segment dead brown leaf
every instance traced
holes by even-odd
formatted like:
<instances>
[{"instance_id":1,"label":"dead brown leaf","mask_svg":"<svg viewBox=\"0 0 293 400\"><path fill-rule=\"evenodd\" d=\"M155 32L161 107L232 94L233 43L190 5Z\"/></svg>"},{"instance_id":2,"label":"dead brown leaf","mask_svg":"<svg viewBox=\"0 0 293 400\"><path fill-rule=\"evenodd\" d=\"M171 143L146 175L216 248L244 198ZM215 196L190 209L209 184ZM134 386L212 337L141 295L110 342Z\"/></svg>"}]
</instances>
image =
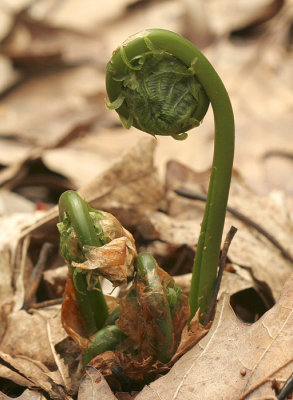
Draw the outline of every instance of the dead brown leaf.
<instances>
[{"instance_id":1,"label":"dead brown leaf","mask_svg":"<svg viewBox=\"0 0 293 400\"><path fill-rule=\"evenodd\" d=\"M79 382L81 370L80 364L76 363L79 353L79 349L74 351L71 342L71 354L67 354L63 351L61 355L58 350L67 339L67 336L60 323L61 318L60 307L57 306L38 311L34 310L32 315L23 310L10 313L7 319L7 325L5 333L1 340L0 347L0 376L12 380L18 384L30 387L40 387L49 393L52 398L66 399L70 399L70 393L74 393Z\"/></svg>"},{"instance_id":2,"label":"dead brown leaf","mask_svg":"<svg viewBox=\"0 0 293 400\"><path fill-rule=\"evenodd\" d=\"M30 78L0 102L0 112L2 116L2 123L0 131L0 136L4 135L8 132L25 140L46 147L53 147L65 136L77 127L88 125L97 119L99 115L99 109L104 108L104 75L94 68L89 66L86 66L63 71L54 74L52 73L42 77L37 77ZM87 98L95 95L99 99L95 103Z\"/></svg>"},{"instance_id":3,"label":"dead brown leaf","mask_svg":"<svg viewBox=\"0 0 293 400\"><path fill-rule=\"evenodd\" d=\"M46 400L45 396L42 394L34 390L31 390L27 389L19 396L16 399L14 396L13 399L20 400ZM8 400L12 399L12 397L10 397L0 392L0 400Z\"/></svg>"},{"instance_id":4,"label":"dead brown leaf","mask_svg":"<svg viewBox=\"0 0 293 400\"><path fill-rule=\"evenodd\" d=\"M17 82L20 78L20 74L16 72L13 68L11 63L9 59L1 55L0 58L0 94ZM1 10L0 12L0 20L1 18Z\"/></svg>"},{"instance_id":5,"label":"dead brown leaf","mask_svg":"<svg viewBox=\"0 0 293 400\"><path fill-rule=\"evenodd\" d=\"M238 400L263 398L272 399L276 397L271 385L271 379L282 380L288 378L292 372L293 354L292 330L293 302L293 293L292 289L293 275L285 285L280 301L258 321L251 325L241 323L236 317L229 305L229 297L223 296L218 306L215 320L209 333L191 350L180 359L167 375L147 386L143 390L136 398L147 400L159 399L164 400L213 399L211 398Z\"/></svg>"},{"instance_id":6,"label":"dead brown leaf","mask_svg":"<svg viewBox=\"0 0 293 400\"><path fill-rule=\"evenodd\" d=\"M98 122L85 137L81 136L61 147L46 150L42 155L42 159L46 166L52 170L57 172L68 178L77 188L85 185L95 179L98 173L103 174L129 147L141 139L141 134L134 129L127 131L123 128L118 128L114 130L110 128L102 128ZM113 123L117 122L113 117ZM76 161L78 158L78 164Z\"/></svg>"},{"instance_id":7,"label":"dead brown leaf","mask_svg":"<svg viewBox=\"0 0 293 400\"><path fill-rule=\"evenodd\" d=\"M11 33L5 42L2 48L2 52L20 69L26 74L30 74L38 71L42 71L76 65L82 63L97 62L101 63L100 50L101 44L98 38L81 32L77 32L70 29L54 27L44 20L40 20L37 18L32 18L26 13L17 17L15 24Z\"/></svg>"},{"instance_id":8,"label":"dead brown leaf","mask_svg":"<svg viewBox=\"0 0 293 400\"><path fill-rule=\"evenodd\" d=\"M30 11L31 15L40 18L44 18L46 22L51 24L53 26L64 27L72 29L76 31L87 32L93 31L99 25L109 22L112 18L116 18L123 15L123 12L126 7L134 1L132 0L116 0L110 3L108 7L103 7L104 3L100 1L85 0L83 4L77 3L73 0L70 0L64 3L60 3L55 7L48 12L48 5L44 4L37 4L32 7Z\"/></svg>"},{"instance_id":9,"label":"dead brown leaf","mask_svg":"<svg viewBox=\"0 0 293 400\"><path fill-rule=\"evenodd\" d=\"M292 262L284 257L279 249L254 227L249 223L250 219L270 234L290 253L293 225L284 201L279 197L259 195L249 188L238 173L234 170L229 201L229 206L245 215L249 220L245 221L241 220L227 210L224 234L233 226L237 227L238 231L229 250L229 258L237 265L244 265L252 267L254 273L257 278L268 283L276 299L279 297L284 283L292 271ZM151 240L162 240L168 243L179 246L184 245L195 246L199 233L205 202L190 200L179 197L170 190L167 194L168 204L168 214L156 211L150 214L140 223L139 228L145 238ZM181 180L183 187L190 187L196 193L201 193L206 186L202 180L196 186L193 175L192 179ZM247 272L241 273L237 268L237 274L225 275L239 281L241 287L244 279L248 284L252 282ZM175 176L174 180L178 187L178 180Z\"/></svg>"}]
</instances>

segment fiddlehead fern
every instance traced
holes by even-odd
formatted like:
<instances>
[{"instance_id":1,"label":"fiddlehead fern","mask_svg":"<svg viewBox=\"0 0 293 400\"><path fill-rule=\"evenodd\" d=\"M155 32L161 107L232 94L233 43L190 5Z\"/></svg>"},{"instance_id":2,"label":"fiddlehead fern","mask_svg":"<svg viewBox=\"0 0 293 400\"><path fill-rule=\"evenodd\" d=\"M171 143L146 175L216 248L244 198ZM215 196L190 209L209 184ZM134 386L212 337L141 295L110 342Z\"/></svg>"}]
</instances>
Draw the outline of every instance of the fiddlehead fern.
<instances>
[{"instance_id":1,"label":"fiddlehead fern","mask_svg":"<svg viewBox=\"0 0 293 400\"><path fill-rule=\"evenodd\" d=\"M150 253L140 253L136 260L136 268L137 272L136 281L136 289L139 299L139 303L142 309L145 320L145 329L149 334L147 325L148 323L147 318L152 318L152 323L150 324L151 332L146 340L148 348L151 349L155 358L162 362L168 362L172 357L174 349L174 337L172 323L172 318L167 296L162 284L161 280L156 270L156 262Z\"/></svg>"},{"instance_id":2,"label":"fiddlehead fern","mask_svg":"<svg viewBox=\"0 0 293 400\"><path fill-rule=\"evenodd\" d=\"M168 362L177 348L183 327L187 319L186 298L182 292L174 283L173 279L158 266L154 258L148 253L141 253L137 256L134 240L131 234L121 226L114 216L105 212L92 209L76 192L68 191L61 195L59 202L60 222L58 226L61 236L60 245L62 254L68 263L72 283L74 287L75 296L73 300L76 301L85 323L88 341L87 345L83 345L85 364L98 355L108 350L122 352L126 350L142 357ZM120 299L121 305L114 301L115 307L110 315L98 281L98 276L104 276L115 286L123 285L128 282L132 281L131 285L125 298ZM73 338L78 338L78 333L75 329L75 322L71 323L69 318L64 326L70 336L74 332Z\"/></svg>"},{"instance_id":3,"label":"fiddlehead fern","mask_svg":"<svg viewBox=\"0 0 293 400\"><path fill-rule=\"evenodd\" d=\"M234 151L234 118L229 96L219 76L206 58L191 42L172 32L159 29L149 29L130 37L115 51L107 67L106 86L110 102L107 107L116 109L124 126L128 128L132 125L153 135L170 135L178 139L187 137L183 133L187 130L198 125L205 115L210 100L214 115L215 129L214 154L207 200L195 257L190 297L190 318L194 317L196 310L200 308L201 319L206 311L211 298L216 279L220 248L231 177Z\"/></svg>"}]
</instances>

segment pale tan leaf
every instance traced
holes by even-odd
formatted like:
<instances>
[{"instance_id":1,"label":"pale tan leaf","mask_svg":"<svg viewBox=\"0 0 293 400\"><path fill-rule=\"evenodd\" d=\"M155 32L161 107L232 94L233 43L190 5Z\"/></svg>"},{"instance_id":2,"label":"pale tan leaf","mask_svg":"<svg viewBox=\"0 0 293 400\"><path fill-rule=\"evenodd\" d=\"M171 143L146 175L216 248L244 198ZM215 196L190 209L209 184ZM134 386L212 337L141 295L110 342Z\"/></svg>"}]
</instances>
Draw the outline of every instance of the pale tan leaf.
<instances>
[{"instance_id":1,"label":"pale tan leaf","mask_svg":"<svg viewBox=\"0 0 293 400\"><path fill-rule=\"evenodd\" d=\"M75 0L70 0L60 4L48 13L46 9L46 4L37 4L31 8L31 14L38 18L46 18L46 22L48 22L54 26L65 27L80 31L86 32L93 31L98 26L106 22L110 19L119 17L123 12L126 6L132 2L131 0L113 0L108 7L104 7L104 3L102 1L90 0L85 0L82 4Z\"/></svg>"},{"instance_id":2,"label":"pale tan leaf","mask_svg":"<svg viewBox=\"0 0 293 400\"><path fill-rule=\"evenodd\" d=\"M0 136L7 134L7 131L14 135L38 145L46 147L53 147L60 141L70 132L91 125L99 116L100 105L104 104L104 75L94 68L84 66L60 72L46 76L41 79L33 78L25 82L12 92L6 96L5 100L0 100L0 111L2 123L0 129ZM96 102L88 100L90 96L97 96Z\"/></svg>"},{"instance_id":3,"label":"pale tan leaf","mask_svg":"<svg viewBox=\"0 0 293 400\"><path fill-rule=\"evenodd\" d=\"M120 46L122 42L130 36L137 32L154 27L159 27L163 29L168 29L179 33L181 29L182 18L182 3L175 0L169 0L167 1L149 3L149 7L138 7L127 14L127 18L123 17L119 19L114 19L101 26L100 29L95 30L100 36L104 46L103 50L105 59L109 60L113 50Z\"/></svg>"},{"instance_id":4,"label":"pale tan leaf","mask_svg":"<svg viewBox=\"0 0 293 400\"><path fill-rule=\"evenodd\" d=\"M64 146L47 150L42 155L42 160L49 169L60 173L68 178L77 188L89 183L96 178L97 174L103 174L120 157L122 153L138 140L141 139L141 135L137 130L133 129L127 131L123 128L111 129L98 126L93 128L92 132L84 137L78 138ZM106 110L104 104L101 111Z\"/></svg>"},{"instance_id":5,"label":"pale tan leaf","mask_svg":"<svg viewBox=\"0 0 293 400\"><path fill-rule=\"evenodd\" d=\"M27 213L35 211L35 204L21 196L16 193L11 192L7 190L1 189L0 190L0 216L4 215L8 215L14 213Z\"/></svg>"},{"instance_id":6,"label":"pale tan leaf","mask_svg":"<svg viewBox=\"0 0 293 400\"><path fill-rule=\"evenodd\" d=\"M115 400L116 398L111 390L102 374L98 370L88 365L85 369L85 374L81 381L79 390L78 395L78 400L94 400L98 399L109 400Z\"/></svg>"},{"instance_id":7,"label":"pale tan leaf","mask_svg":"<svg viewBox=\"0 0 293 400\"><path fill-rule=\"evenodd\" d=\"M221 34L229 32L232 30L241 29L248 25L259 22L264 21L271 15L272 17L278 9L278 5L273 6L275 2L271 0L257 0L252 2L248 2L244 0L236 0L232 4L230 0L213 0L206 3L206 10L209 16L210 16L209 21L214 30L217 34Z\"/></svg>"},{"instance_id":8,"label":"pale tan leaf","mask_svg":"<svg viewBox=\"0 0 293 400\"><path fill-rule=\"evenodd\" d=\"M20 75L20 74L15 71L12 67L11 63L10 62L6 57L0 56L0 93L4 91L11 86L19 79ZM0 21L4 17L0 9L0 11ZM1 29L3 29L3 25L0 23ZM0 37L1 35L1 30L0 32Z\"/></svg>"},{"instance_id":9,"label":"pale tan leaf","mask_svg":"<svg viewBox=\"0 0 293 400\"><path fill-rule=\"evenodd\" d=\"M147 136L143 136L142 138L102 175L98 175L92 182L82 187L79 191L80 195L86 199L94 208L107 210L117 217L122 225L133 226L149 211L157 208L163 196L163 186L158 177L153 162L153 154L156 144L156 140Z\"/></svg>"}]
</instances>

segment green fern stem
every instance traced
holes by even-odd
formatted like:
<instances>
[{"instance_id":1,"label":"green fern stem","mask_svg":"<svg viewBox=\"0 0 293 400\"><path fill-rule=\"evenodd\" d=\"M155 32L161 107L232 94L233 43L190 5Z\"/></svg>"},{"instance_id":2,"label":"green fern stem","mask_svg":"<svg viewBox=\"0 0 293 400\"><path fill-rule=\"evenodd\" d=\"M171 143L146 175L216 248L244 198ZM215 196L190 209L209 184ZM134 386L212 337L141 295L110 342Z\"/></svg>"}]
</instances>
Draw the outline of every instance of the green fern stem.
<instances>
[{"instance_id":1,"label":"green fern stem","mask_svg":"<svg viewBox=\"0 0 293 400\"><path fill-rule=\"evenodd\" d=\"M110 101L109 108L116 109L125 127L129 128L132 125L153 135L170 135L177 139L186 138L184 131L199 125L207 110L209 100L213 109L215 130L213 160L206 205L196 252L194 263L189 301L190 305L190 320L199 308L201 321L206 312L212 296L216 280L221 242L232 172L234 149L234 120L232 106L228 95L223 83L210 63L205 57L191 42L177 34L169 31L158 29L148 29L129 38L114 53L107 67L106 84L108 96ZM167 101L162 99L161 82L157 82L158 94L154 96L146 76L148 69L147 64L149 60L159 59L157 69L158 74L163 63L164 54L173 63L176 70L181 70L181 64L185 67L186 73L190 75L186 81L186 89L182 84L182 80L178 83L178 74L173 79L177 79L177 83L170 81L169 86L176 85L177 95L173 97L183 101L173 106L174 114L170 113L171 104L166 112L163 106ZM147 119L137 105L146 103L148 94L150 96L146 111ZM165 68L161 79L168 79L172 74ZM189 106L189 113L182 119L182 110ZM155 129L150 121L154 119L157 121ZM154 102L156 98L160 99L157 108ZM174 120L180 120L181 125L174 124ZM140 82L141 77L145 78L144 82ZM195 109L190 102L196 103ZM180 96L179 90L183 91Z\"/></svg>"}]
</instances>

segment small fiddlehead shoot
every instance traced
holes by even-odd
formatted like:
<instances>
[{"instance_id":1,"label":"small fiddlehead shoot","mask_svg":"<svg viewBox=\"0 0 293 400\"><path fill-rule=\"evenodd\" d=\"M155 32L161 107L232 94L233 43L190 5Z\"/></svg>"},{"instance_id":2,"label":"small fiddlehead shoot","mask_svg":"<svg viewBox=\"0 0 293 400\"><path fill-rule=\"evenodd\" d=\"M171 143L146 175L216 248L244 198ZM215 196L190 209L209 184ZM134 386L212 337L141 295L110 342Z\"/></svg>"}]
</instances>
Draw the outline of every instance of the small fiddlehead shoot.
<instances>
[{"instance_id":1,"label":"small fiddlehead shoot","mask_svg":"<svg viewBox=\"0 0 293 400\"><path fill-rule=\"evenodd\" d=\"M200 51L190 42L179 35L169 31L158 29L150 29L141 32L127 39L114 53L107 67L106 86L109 99L108 107L117 111L123 124L127 128L133 126L153 135L170 135L176 139L185 139L187 130L199 125L207 110L210 102L213 109L215 128L214 155L205 211L202 223L194 264L189 302L191 319L199 308L201 321L208 307L216 280L221 241L232 172L234 149L234 120L232 107L226 89L213 67Z\"/></svg>"},{"instance_id":2,"label":"small fiddlehead shoot","mask_svg":"<svg viewBox=\"0 0 293 400\"><path fill-rule=\"evenodd\" d=\"M137 274L136 278L137 282L137 291L139 299L139 303L146 316L152 316L153 321L151 326L152 330L152 334L148 335L147 345L152 351L155 358L162 362L168 362L171 358L173 354L174 344L174 339L171 312L167 296L162 284L159 276L156 272L156 264L155 260L150 253L139 253L136 262L136 266ZM147 326L147 319L144 325Z\"/></svg>"},{"instance_id":3,"label":"small fiddlehead shoot","mask_svg":"<svg viewBox=\"0 0 293 400\"><path fill-rule=\"evenodd\" d=\"M81 270L72 268L71 264L73 261L78 262L84 261L83 246L101 246L103 244L103 237L99 237L99 231L95 227L89 212L90 210L88 205L75 191L66 191L61 196L59 200L59 213L60 223L57 225L61 235L61 252L68 264L77 302L82 315L85 320L85 324L89 335L94 334L98 329L102 328L108 315L108 309L98 280L95 281L94 287L90 288L87 279L86 274Z\"/></svg>"}]
</instances>

